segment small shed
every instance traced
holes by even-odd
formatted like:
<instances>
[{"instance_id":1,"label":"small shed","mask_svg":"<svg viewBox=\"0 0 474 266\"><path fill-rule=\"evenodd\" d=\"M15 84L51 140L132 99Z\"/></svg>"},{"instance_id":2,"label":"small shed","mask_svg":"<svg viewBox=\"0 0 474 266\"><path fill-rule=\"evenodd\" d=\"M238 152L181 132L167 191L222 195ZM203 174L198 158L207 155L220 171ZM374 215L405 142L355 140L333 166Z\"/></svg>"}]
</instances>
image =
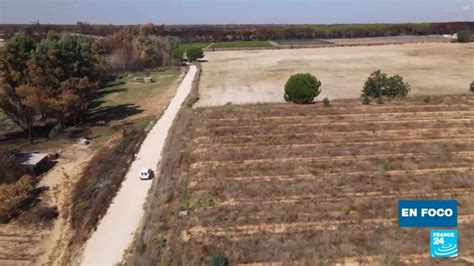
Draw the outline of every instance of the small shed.
<instances>
[{"instance_id":1,"label":"small shed","mask_svg":"<svg viewBox=\"0 0 474 266\"><path fill-rule=\"evenodd\" d=\"M48 154L33 152L31 153L19 153L15 155L15 159L18 164L26 168L27 170L36 175L38 175L46 171L50 168L49 163L49 156Z\"/></svg>"}]
</instances>

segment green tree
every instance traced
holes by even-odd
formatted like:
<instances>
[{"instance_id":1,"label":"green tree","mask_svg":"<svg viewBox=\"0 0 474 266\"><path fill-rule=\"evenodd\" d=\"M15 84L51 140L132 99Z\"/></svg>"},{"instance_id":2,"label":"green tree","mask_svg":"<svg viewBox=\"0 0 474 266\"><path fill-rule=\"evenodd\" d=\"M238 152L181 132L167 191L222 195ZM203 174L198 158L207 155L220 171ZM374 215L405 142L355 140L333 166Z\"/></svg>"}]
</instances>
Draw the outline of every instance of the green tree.
<instances>
[{"instance_id":1,"label":"green tree","mask_svg":"<svg viewBox=\"0 0 474 266\"><path fill-rule=\"evenodd\" d=\"M368 97L376 99L383 97L393 98L398 97L406 97L410 90L410 85L404 81L400 75L390 76L384 73L380 69L371 74L365 83L362 92L361 97L364 98Z\"/></svg>"},{"instance_id":2,"label":"green tree","mask_svg":"<svg viewBox=\"0 0 474 266\"><path fill-rule=\"evenodd\" d=\"M8 42L5 48L0 51L0 107L7 116L26 132L31 142L32 140L32 129L34 121L35 110L31 107L32 97L28 83L30 82L30 78L27 72L27 63L32 58L36 45L31 38L24 36L17 36Z\"/></svg>"},{"instance_id":3,"label":"green tree","mask_svg":"<svg viewBox=\"0 0 474 266\"><path fill-rule=\"evenodd\" d=\"M385 96L391 98L399 97L403 98L407 96L411 88L409 84L406 82L404 82L403 78L399 75L395 75L390 77L387 79L387 85L384 91L383 92L383 96Z\"/></svg>"},{"instance_id":4,"label":"green tree","mask_svg":"<svg viewBox=\"0 0 474 266\"><path fill-rule=\"evenodd\" d=\"M191 47L186 51L186 55L188 59L188 60L192 62L198 60L196 59L202 58L204 57L204 53L202 48L198 47Z\"/></svg>"},{"instance_id":5,"label":"green tree","mask_svg":"<svg viewBox=\"0 0 474 266\"><path fill-rule=\"evenodd\" d=\"M285 86L284 98L287 102L291 102L299 104L305 104L312 103L316 97L320 94L320 90L321 82L317 78L312 75L308 73L301 73L293 75L289 78Z\"/></svg>"},{"instance_id":6,"label":"green tree","mask_svg":"<svg viewBox=\"0 0 474 266\"><path fill-rule=\"evenodd\" d=\"M20 36L12 39L0 53L0 107L8 117L23 129L31 141L33 135L32 128L37 114L41 114L43 118L56 118L60 124L64 124L71 119L76 120L86 112L96 90L103 81L105 73L105 62L99 53L98 47L93 47L93 40L79 36L63 36L50 32L47 37L36 43L28 37Z\"/></svg>"},{"instance_id":7,"label":"green tree","mask_svg":"<svg viewBox=\"0 0 474 266\"><path fill-rule=\"evenodd\" d=\"M174 62L174 64L179 64L183 58L185 51L182 47L176 47L176 48L172 50L171 56Z\"/></svg>"},{"instance_id":8,"label":"green tree","mask_svg":"<svg viewBox=\"0 0 474 266\"><path fill-rule=\"evenodd\" d=\"M103 78L104 72L99 62L99 58L93 49L92 42L90 39L78 36L65 36L61 37L55 34L48 34L47 38L38 43L34 56L28 63L28 73L31 78L32 95L35 95L34 100L34 108L47 116L58 119L58 122L63 125L67 123L69 119L77 120L78 117L82 117L88 109L88 104L92 99L94 94Z\"/></svg>"},{"instance_id":9,"label":"green tree","mask_svg":"<svg viewBox=\"0 0 474 266\"><path fill-rule=\"evenodd\" d=\"M383 95L383 90L386 88L387 84L387 74L381 72L381 70L377 70L371 74L365 83L364 86L362 93L362 97L366 96L374 98L378 98Z\"/></svg>"}]
</instances>

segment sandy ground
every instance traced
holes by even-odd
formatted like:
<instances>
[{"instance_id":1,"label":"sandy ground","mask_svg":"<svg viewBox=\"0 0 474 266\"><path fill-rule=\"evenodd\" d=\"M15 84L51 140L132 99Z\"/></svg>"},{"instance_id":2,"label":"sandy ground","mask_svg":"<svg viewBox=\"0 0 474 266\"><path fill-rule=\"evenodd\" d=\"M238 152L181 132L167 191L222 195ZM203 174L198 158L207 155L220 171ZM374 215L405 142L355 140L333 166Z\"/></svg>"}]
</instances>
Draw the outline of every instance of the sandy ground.
<instances>
[{"instance_id":1,"label":"sandy ground","mask_svg":"<svg viewBox=\"0 0 474 266\"><path fill-rule=\"evenodd\" d=\"M61 259L67 251L67 239L71 238L70 223L70 211L71 197L75 184L78 180L82 171L92 156L91 147L78 144L73 144L66 150L60 154L58 165L42 179L40 184L51 188L43 197L51 204L58 207L60 215L58 219L55 223L51 231L51 235L48 240L42 243L44 250L43 254L39 259L38 264L48 264L52 265L59 264Z\"/></svg>"},{"instance_id":2,"label":"sandy ground","mask_svg":"<svg viewBox=\"0 0 474 266\"><path fill-rule=\"evenodd\" d=\"M121 188L107 212L100 222L97 229L86 244L84 249L82 264L106 264L110 265L120 262L124 252L132 241L144 213L143 206L146 200L147 193L152 183L151 181L142 181L138 179L138 173L143 168L151 168L156 170L161 157L161 153L169 130L175 117L179 110L182 103L191 90L193 80L197 71L195 66L191 66L189 71L178 89L176 94L160 119L150 132L142 145L138 154L138 159L133 162L129 171L125 178Z\"/></svg>"},{"instance_id":3,"label":"sandy ground","mask_svg":"<svg viewBox=\"0 0 474 266\"><path fill-rule=\"evenodd\" d=\"M200 84L200 100L195 106L212 106L221 105L231 102L235 104L266 102L283 102L283 88L286 81L292 74L300 72L309 72L318 77L322 82L322 92L318 99L322 99L327 96L331 99L350 98L358 98L365 81L372 71L380 69L390 74L401 74L412 86L412 95L430 95L467 93L469 85L474 78L474 44L457 44L438 43L434 44L416 44L372 46L278 50L237 51L205 52L208 62L203 64L203 71Z\"/></svg>"}]
</instances>

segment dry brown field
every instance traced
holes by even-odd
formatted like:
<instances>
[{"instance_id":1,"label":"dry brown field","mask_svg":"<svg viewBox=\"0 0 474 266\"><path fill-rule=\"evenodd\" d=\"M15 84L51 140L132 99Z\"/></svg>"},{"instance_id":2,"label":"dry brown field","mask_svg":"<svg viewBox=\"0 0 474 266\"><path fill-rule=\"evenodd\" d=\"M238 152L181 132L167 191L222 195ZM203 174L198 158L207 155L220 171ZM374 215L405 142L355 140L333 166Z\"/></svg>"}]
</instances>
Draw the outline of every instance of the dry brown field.
<instances>
[{"instance_id":1,"label":"dry brown field","mask_svg":"<svg viewBox=\"0 0 474 266\"><path fill-rule=\"evenodd\" d=\"M412 86L412 95L448 95L462 93L466 93L473 79L474 67L474 43L469 44L433 43L431 44L415 44L347 47L300 49L206 52L206 58L208 62L203 64L203 72L200 85L200 100L196 106L217 106L231 102L235 104L256 103L283 102L283 88L286 81L292 74L300 72L308 72L319 78L322 82L322 92L318 99L326 97L333 99L344 99L359 98L361 90L367 78L374 70L381 69L389 74L401 74Z\"/></svg>"},{"instance_id":2,"label":"dry brown field","mask_svg":"<svg viewBox=\"0 0 474 266\"><path fill-rule=\"evenodd\" d=\"M138 265L189 265L207 265L209 257L216 251L222 251L232 264L243 263L275 263L285 265L298 262L307 265L342 263L354 263L392 265L402 264L447 265L457 262L462 265L474 262L474 95L460 96L415 97L404 100L394 100L381 105L362 105L359 100L336 100L330 109L319 105L268 104L195 108L181 115L167 150L170 155L164 159L161 176L150 198L149 208L141 236L137 241L136 250L129 262ZM454 260L435 260L429 258L429 230L425 228L399 228L397 214L398 199L457 199L459 208L459 257ZM181 217L177 214L185 209L190 212L188 216Z\"/></svg>"}]
</instances>

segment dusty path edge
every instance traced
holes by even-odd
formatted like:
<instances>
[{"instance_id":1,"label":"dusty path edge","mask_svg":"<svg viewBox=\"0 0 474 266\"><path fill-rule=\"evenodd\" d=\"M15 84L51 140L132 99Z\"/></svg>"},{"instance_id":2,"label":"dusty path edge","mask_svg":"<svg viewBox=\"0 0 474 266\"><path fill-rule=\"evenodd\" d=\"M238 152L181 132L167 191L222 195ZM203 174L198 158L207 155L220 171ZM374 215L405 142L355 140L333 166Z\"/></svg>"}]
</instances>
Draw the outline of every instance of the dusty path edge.
<instances>
[{"instance_id":1,"label":"dusty path edge","mask_svg":"<svg viewBox=\"0 0 474 266\"><path fill-rule=\"evenodd\" d=\"M197 71L193 81L191 91L183 103L182 107L178 113L172 126L169 131L169 134L165 144L164 151L160 163L158 167L159 171L159 175L166 174L166 166L172 161L178 157L173 150L176 145L176 141L181 142L172 136L179 135L180 127L181 122L189 117L184 114L186 112L192 109L193 105L199 100L199 83L202 70L201 66L198 62L196 65ZM128 262L133 261L134 253L138 247L142 244L143 235L147 225L146 223L147 219L150 215L151 209L157 201L158 199L154 197L160 187L159 184L164 179L154 179L152 186L148 193L146 202L144 206L145 213L136 232L132 242L124 253L122 260L126 266Z\"/></svg>"},{"instance_id":2,"label":"dusty path edge","mask_svg":"<svg viewBox=\"0 0 474 266\"><path fill-rule=\"evenodd\" d=\"M141 225L145 213L144 206L147 201L150 189L156 181L151 182L141 181L135 176L139 169L148 166L159 169L162 156L170 132L182 106L188 100L196 79L196 75L199 71L197 65L191 65L186 75L182 81L176 93L163 114L149 133L143 142L138 153L138 159L133 162L123 182L121 187L106 213L99 223L96 229L84 245L82 254L79 259L75 264L90 265L110 265L118 263L122 260L124 253L133 241L134 237ZM158 177L160 171L155 171Z\"/></svg>"}]
</instances>

